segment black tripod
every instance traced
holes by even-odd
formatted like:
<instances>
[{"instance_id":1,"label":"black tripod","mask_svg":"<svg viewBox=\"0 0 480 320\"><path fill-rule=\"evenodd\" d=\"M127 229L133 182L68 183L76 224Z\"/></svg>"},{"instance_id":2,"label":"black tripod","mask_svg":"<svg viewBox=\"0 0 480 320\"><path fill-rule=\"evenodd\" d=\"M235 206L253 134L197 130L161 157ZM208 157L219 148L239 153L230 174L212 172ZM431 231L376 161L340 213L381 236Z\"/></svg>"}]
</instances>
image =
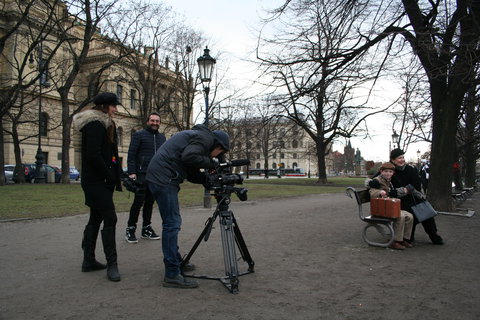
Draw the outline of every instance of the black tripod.
<instances>
[{"instance_id":1,"label":"black tripod","mask_svg":"<svg viewBox=\"0 0 480 320\"><path fill-rule=\"evenodd\" d=\"M241 190L232 186L228 186L223 190L214 194L217 201L217 206L212 216L207 219L205 227L188 254L186 255L181 264L181 268L190 261L190 259L202 240L207 241L209 237L215 220L218 216L220 225L225 268L225 277L215 277L199 275L183 275L189 277L218 280L222 282L225 287L232 293L238 294L239 276L254 272L254 264L232 211L228 209L231 198L231 193ZM248 265L248 270L244 272L239 272L237 263L235 241L242 258Z\"/></svg>"}]
</instances>

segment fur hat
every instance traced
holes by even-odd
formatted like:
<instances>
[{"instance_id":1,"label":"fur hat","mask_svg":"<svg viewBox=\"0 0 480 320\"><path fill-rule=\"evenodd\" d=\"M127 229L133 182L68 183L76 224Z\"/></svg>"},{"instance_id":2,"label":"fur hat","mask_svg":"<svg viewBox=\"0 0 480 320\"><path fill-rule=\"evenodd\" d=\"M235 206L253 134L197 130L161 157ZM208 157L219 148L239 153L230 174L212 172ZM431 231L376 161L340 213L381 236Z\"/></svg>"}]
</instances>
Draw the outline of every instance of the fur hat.
<instances>
[{"instance_id":1,"label":"fur hat","mask_svg":"<svg viewBox=\"0 0 480 320\"><path fill-rule=\"evenodd\" d=\"M379 170L382 171L387 169L391 170L395 170L395 166L391 163L390 162L386 162L381 165Z\"/></svg>"},{"instance_id":2,"label":"fur hat","mask_svg":"<svg viewBox=\"0 0 480 320\"><path fill-rule=\"evenodd\" d=\"M402 149L398 148L394 149L393 149L390 154L390 160L396 159L398 157L405 154L405 153Z\"/></svg>"}]
</instances>

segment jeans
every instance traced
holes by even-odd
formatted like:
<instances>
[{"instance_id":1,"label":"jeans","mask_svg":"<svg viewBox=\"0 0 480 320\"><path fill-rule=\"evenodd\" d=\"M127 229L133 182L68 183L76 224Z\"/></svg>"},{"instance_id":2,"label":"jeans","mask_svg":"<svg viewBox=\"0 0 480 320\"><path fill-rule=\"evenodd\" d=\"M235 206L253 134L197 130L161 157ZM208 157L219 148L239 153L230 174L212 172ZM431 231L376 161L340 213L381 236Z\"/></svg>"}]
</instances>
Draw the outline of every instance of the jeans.
<instances>
[{"instance_id":1,"label":"jeans","mask_svg":"<svg viewBox=\"0 0 480 320\"><path fill-rule=\"evenodd\" d=\"M164 257L165 271L165 276L169 278L173 278L180 274L180 265L182 261L178 246L178 233L179 233L182 220L180 214L178 197L179 187L176 185L158 185L150 182L148 185L154 197L157 202L162 220L162 249Z\"/></svg>"}]
</instances>

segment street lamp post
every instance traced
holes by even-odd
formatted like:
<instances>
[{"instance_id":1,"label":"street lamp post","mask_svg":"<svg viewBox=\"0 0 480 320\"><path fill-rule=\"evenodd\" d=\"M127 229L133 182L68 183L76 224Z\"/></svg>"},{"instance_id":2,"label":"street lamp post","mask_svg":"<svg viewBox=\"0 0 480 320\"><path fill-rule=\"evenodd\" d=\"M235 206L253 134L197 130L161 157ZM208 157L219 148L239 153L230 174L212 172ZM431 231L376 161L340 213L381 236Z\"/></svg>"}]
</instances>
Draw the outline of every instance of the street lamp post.
<instances>
[{"instance_id":1,"label":"street lamp post","mask_svg":"<svg viewBox=\"0 0 480 320\"><path fill-rule=\"evenodd\" d=\"M417 169L420 170L420 157L421 151L419 150L417 150Z\"/></svg>"},{"instance_id":2,"label":"street lamp post","mask_svg":"<svg viewBox=\"0 0 480 320\"><path fill-rule=\"evenodd\" d=\"M209 125L209 98L210 84L212 77L214 66L216 62L214 58L209 55L210 50L206 47L202 56L197 59L199 70L200 79L202 83L204 92L205 102L205 117L204 124L207 128ZM211 196L209 190L205 188L204 195L204 208L211 208Z\"/></svg>"},{"instance_id":3,"label":"street lamp post","mask_svg":"<svg viewBox=\"0 0 480 320\"><path fill-rule=\"evenodd\" d=\"M393 133L391 137L392 137L392 142L393 148L400 148L399 139L399 135L397 134L395 130L393 130Z\"/></svg>"},{"instance_id":4,"label":"street lamp post","mask_svg":"<svg viewBox=\"0 0 480 320\"><path fill-rule=\"evenodd\" d=\"M216 62L214 58L209 55L209 50L207 46L204 50L204 55L198 58L197 61L199 69L200 74L200 78L203 86L205 99L205 119L204 123L208 128L209 122L209 98L210 84L212 77L214 66Z\"/></svg>"},{"instance_id":5,"label":"street lamp post","mask_svg":"<svg viewBox=\"0 0 480 320\"><path fill-rule=\"evenodd\" d=\"M42 86L46 85L45 72L45 68L43 58L43 48L41 40L38 50L38 62L37 66L39 74L39 93L38 100L39 104L38 109L38 144L36 156L35 155L36 160L35 164L36 164L34 183L45 183L45 169L43 165L44 163L44 155L42 149L42 143L41 139L43 122L42 115ZM29 63L33 64L33 57L31 55Z\"/></svg>"}]
</instances>

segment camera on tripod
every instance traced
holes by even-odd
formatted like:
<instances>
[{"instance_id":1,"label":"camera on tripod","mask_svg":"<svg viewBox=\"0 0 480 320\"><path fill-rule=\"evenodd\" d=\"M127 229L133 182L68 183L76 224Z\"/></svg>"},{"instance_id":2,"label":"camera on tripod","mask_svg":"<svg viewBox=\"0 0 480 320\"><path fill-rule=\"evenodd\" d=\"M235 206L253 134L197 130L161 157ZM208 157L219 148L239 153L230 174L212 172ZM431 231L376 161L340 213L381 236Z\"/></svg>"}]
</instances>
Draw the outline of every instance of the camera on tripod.
<instances>
[{"instance_id":1,"label":"camera on tripod","mask_svg":"<svg viewBox=\"0 0 480 320\"><path fill-rule=\"evenodd\" d=\"M236 173L232 173L232 168L240 166L249 165L250 161L245 159L228 161L222 158L219 163L216 167L212 172L207 172L206 177L205 185L206 189L211 190L215 192L215 194L224 193L232 194L231 193L235 192L240 201L247 201L247 194L248 190L244 188L238 188L234 186L237 184L242 184L244 179L240 174Z\"/></svg>"}]
</instances>

